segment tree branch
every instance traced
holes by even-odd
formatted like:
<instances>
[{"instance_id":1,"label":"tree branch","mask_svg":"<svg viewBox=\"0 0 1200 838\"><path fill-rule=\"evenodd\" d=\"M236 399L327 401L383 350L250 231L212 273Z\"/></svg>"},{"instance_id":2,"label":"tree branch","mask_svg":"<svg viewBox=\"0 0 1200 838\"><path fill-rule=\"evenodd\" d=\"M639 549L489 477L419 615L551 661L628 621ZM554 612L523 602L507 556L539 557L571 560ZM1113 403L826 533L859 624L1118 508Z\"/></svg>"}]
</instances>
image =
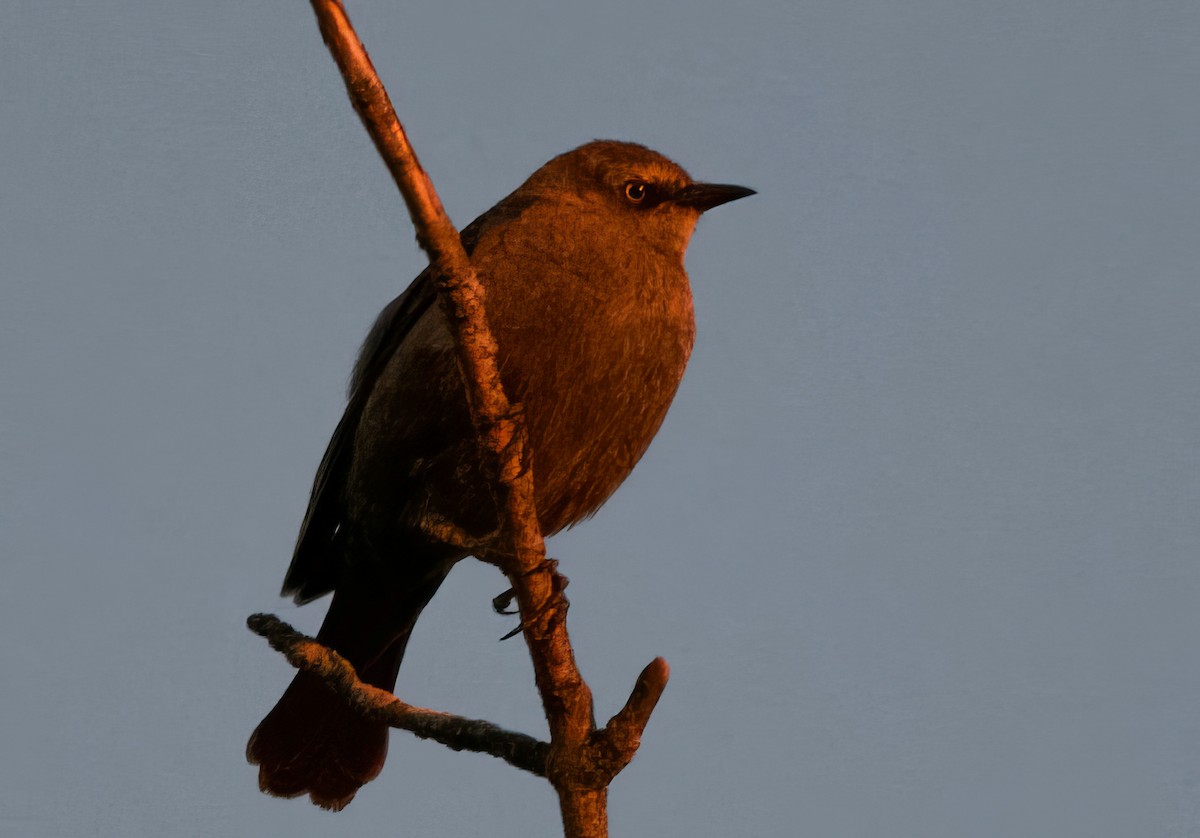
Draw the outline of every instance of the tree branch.
<instances>
[{"instance_id":1,"label":"tree branch","mask_svg":"<svg viewBox=\"0 0 1200 838\"><path fill-rule=\"evenodd\" d=\"M498 462L498 496L502 513L500 547L479 557L499 565L508 578L522 615L522 626L551 735L550 746L528 739L529 754L516 758L484 748L462 747L487 752L548 778L558 793L567 838L602 838L607 835L606 786L633 757L649 715L667 683L667 664L658 658L643 671L627 704L604 731L595 730L592 696L575 663L566 627L565 580L547 556L535 508L532 459L519 409L510 403L503 390L496 360L497 347L485 319L485 291L426 173L421 167L383 87L339 0L311 0L322 36L342 74L353 105L403 195L421 247L428 253L443 313L456 342L456 358L483 456ZM422 735L413 726L417 717L430 737L446 743L445 730L462 724L517 737L485 722L462 720L410 706L361 682L345 689L355 703L371 713L396 712L396 725ZM282 648L293 663L317 671L336 684L355 679L346 662L306 637ZM255 615L251 627L263 636L276 637L271 616Z\"/></svg>"},{"instance_id":2,"label":"tree branch","mask_svg":"<svg viewBox=\"0 0 1200 838\"><path fill-rule=\"evenodd\" d=\"M250 630L268 640L273 649L282 653L293 666L316 675L363 715L396 728L409 731L420 738L436 741L454 750L489 754L535 775L545 777L550 745L525 734L505 730L491 723L418 707L405 703L391 693L360 680L351 664L338 654L272 615L256 614L246 620Z\"/></svg>"}]
</instances>

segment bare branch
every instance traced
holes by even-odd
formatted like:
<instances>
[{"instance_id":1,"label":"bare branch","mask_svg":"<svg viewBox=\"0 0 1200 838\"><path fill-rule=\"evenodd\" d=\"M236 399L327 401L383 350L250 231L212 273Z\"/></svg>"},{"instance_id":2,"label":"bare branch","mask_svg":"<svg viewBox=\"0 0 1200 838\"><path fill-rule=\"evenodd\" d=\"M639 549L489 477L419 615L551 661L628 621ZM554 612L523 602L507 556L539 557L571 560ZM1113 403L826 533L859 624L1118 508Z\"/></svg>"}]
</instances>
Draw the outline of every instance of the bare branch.
<instances>
[{"instance_id":1,"label":"bare branch","mask_svg":"<svg viewBox=\"0 0 1200 838\"><path fill-rule=\"evenodd\" d=\"M632 759L649 716L667 683L668 667L658 658L643 671L627 703L604 730L595 730L591 692L577 669L566 628L567 601L563 593L566 582L546 554L535 506L532 461L519 411L504 394L496 358L497 346L485 319L485 292L427 175L422 169L381 83L339 0L311 0L323 38L344 78L349 98L403 195L421 246L429 255L442 311L456 343L456 358L483 456L498 464L498 497L503 514L498 537L482 546L480 558L498 564L508 577L522 617L522 625L551 734L550 745L490 724L408 705L389 693L361 682L345 659L269 615L253 615L248 624L297 666L317 674L364 714L456 749L488 753L550 780L558 793L566 838L602 838L607 835L607 784ZM451 522L431 521L426 525L455 543L467 541Z\"/></svg>"},{"instance_id":2,"label":"bare branch","mask_svg":"<svg viewBox=\"0 0 1200 838\"><path fill-rule=\"evenodd\" d=\"M587 761L596 783L607 786L618 773L625 768L635 755L640 745L641 735L666 685L669 674L669 668L665 660L660 657L648 664L639 677L629 698L620 712L610 719L606 727L593 733L587 746Z\"/></svg>"},{"instance_id":3,"label":"bare branch","mask_svg":"<svg viewBox=\"0 0 1200 838\"><path fill-rule=\"evenodd\" d=\"M625 758L620 767L628 763L638 748L642 733L667 683L669 676L669 666L662 657L653 660L641 673L630 696L622 710L610 720L604 730L597 733L607 737L614 754Z\"/></svg>"},{"instance_id":4,"label":"bare branch","mask_svg":"<svg viewBox=\"0 0 1200 838\"><path fill-rule=\"evenodd\" d=\"M509 731L488 722L436 711L407 704L392 694L360 680L352 666L341 656L272 615L254 614L246 622L253 632L267 639L273 649L284 654L292 665L316 675L362 714L395 728L409 731L420 738L434 740L454 750L489 754L537 776L546 776L545 768L550 745L525 734Z\"/></svg>"},{"instance_id":5,"label":"bare branch","mask_svg":"<svg viewBox=\"0 0 1200 838\"><path fill-rule=\"evenodd\" d=\"M405 198L422 247L429 253L448 325L456 341L458 363L484 453L499 460L499 482L505 519L501 525L513 548L503 568L510 581L524 619L524 632L534 665L535 677L549 722L553 748L582 749L593 729L591 693L576 667L565 625L567 604L558 575L548 561L536 513L531 459L520 419L503 390L496 361L496 345L486 321L483 288L426 174L422 169L382 85L340 2L333 0L312 0L323 37L346 81L348 95Z\"/></svg>"}]
</instances>

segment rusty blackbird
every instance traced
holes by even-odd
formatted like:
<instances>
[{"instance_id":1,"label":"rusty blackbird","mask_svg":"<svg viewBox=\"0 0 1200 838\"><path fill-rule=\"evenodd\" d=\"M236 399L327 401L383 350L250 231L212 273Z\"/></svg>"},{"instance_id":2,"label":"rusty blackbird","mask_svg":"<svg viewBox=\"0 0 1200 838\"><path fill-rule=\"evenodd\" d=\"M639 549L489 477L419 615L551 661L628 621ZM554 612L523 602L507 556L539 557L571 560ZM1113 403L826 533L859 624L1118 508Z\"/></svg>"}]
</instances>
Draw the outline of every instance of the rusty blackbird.
<instances>
[{"instance_id":1,"label":"rusty blackbird","mask_svg":"<svg viewBox=\"0 0 1200 838\"><path fill-rule=\"evenodd\" d=\"M487 317L498 344L498 363L507 395L522 405L532 457L537 511L543 534L550 535L593 514L627 476L653 439L675 394L692 348L695 326L684 252L701 212L754 193L741 186L696 183L673 161L638 144L597 140L550 160L518 188L462 231L462 241L485 287ZM447 525L481 539L498 526L492 484L481 461L449 335L428 268L380 314L365 341L350 381L348 404L321 462L282 592L302 604L332 591L334 596L317 638L349 660L364 681L391 691L413 624L450 570L468 551L433 535ZM246 750L263 791L280 796L310 795L315 804L338 811L383 768L389 729L360 716L312 675L301 672L252 735Z\"/></svg>"}]
</instances>

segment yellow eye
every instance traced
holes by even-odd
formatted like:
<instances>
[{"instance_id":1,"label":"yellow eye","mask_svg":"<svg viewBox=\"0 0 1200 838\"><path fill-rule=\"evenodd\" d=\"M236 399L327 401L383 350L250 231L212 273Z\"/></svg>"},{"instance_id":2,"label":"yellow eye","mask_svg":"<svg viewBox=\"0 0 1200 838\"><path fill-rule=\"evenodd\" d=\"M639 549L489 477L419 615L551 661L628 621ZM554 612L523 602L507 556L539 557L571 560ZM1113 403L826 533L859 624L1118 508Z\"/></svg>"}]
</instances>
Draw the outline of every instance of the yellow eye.
<instances>
[{"instance_id":1,"label":"yellow eye","mask_svg":"<svg viewBox=\"0 0 1200 838\"><path fill-rule=\"evenodd\" d=\"M625 184L625 196L631 203L638 204L645 200L649 190L646 183L639 181L630 181Z\"/></svg>"}]
</instances>

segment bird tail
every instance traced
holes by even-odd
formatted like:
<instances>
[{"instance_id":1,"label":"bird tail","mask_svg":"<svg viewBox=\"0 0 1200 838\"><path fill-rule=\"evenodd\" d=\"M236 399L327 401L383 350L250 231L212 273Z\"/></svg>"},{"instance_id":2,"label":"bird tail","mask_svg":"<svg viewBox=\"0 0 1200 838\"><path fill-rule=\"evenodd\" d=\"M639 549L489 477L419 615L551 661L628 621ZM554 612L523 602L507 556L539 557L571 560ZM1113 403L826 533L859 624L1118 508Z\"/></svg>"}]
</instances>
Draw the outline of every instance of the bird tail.
<instances>
[{"instance_id":1,"label":"bird tail","mask_svg":"<svg viewBox=\"0 0 1200 838\"><path fill-rule=\"evenodd\" d=\"M279 797L296 797L307 793L316 805L335 811L343 809L353 798L360 787L380 774L387 754L389 727L364 717L315 676L302 670L251 736L247 746L247 761L258 765L260 790ZM401 585L374 580L375 584L362 584L361 574L345 574L361 584L338 588L316 639L338 652L354 666L361 681L392 692L409 637L416 620L449 571L449 563L423 575L417 584Z\"/></svg>"}]
</instances>

